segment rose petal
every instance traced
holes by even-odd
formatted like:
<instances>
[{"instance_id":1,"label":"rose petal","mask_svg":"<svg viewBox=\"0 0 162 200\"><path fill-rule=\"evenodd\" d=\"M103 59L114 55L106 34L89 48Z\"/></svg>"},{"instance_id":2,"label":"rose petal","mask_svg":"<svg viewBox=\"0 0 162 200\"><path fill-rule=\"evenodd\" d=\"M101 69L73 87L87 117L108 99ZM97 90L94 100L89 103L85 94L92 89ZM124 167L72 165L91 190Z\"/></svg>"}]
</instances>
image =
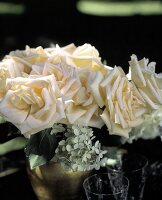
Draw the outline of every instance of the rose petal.
<instances>
[{"instance_id":1,"label":"rose petal","mask_svg":"<svg viewBox=\"0 0 162 200\"><path fill-rule=\"evenodd\" d=\"M90 87L93 95L97 103L100 107L101 109L104 105L104 101L100 92L100 90L99 86L103 78L103 76L101 72L96 72L96 75L93 81L90 83Z\"/></svg>"}]
</instances>

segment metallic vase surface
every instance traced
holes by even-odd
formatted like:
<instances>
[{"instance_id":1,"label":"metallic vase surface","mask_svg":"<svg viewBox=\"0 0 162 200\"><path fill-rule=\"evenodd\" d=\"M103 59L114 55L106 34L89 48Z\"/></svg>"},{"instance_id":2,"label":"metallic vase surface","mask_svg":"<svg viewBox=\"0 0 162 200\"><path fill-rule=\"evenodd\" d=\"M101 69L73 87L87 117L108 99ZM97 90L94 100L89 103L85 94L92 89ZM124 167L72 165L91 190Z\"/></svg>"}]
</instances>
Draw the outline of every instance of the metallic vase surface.
<instances>
[{"instance_id":1,"label":"metallic vase surface","mask_svg":"<svg viewBox=\"0 0 162 200\"><path fill-rule=\"evenodd\" d=\"M92 173L90 171L82 172L78 171L76 172L64 170L59 163L50 163L50 164L37 167L33 170L31 170L27 168L28 175L33 189L38 199L39 200L80 200L83 193L83 183L84 179L90 175Z\"/></svg>"}]
</instances>

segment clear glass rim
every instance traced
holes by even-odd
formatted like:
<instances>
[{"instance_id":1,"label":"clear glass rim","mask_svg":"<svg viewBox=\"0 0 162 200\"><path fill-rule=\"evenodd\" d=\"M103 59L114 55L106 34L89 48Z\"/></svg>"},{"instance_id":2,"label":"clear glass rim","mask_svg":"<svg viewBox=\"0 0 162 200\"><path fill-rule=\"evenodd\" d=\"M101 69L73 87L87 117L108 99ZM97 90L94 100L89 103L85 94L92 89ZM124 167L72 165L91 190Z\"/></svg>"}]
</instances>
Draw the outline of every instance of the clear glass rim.
<instances>
[{"instance_id":1,"label":"clear glass rim","mask_svg":"<svg viewBox=\"0 0 162 200\"><path fill-rule=\"evenodd\" d=\"M128 191L129 186L129 182L128 178L117 171L113 172L115 174L118 173L116 174L121 174L124 179L126 182L126 184L122 187L120 192L112 193L114 194L109 194L103 193L101 194L93 192L88 189L87 189L85 185L87 180L90 180L88 179L95 177L93 176L102 175L107 175L110 173L97 173L90 176L85 179L83 183L84 190L92 194L97 196L100 195L107 196L111 196L120 194L124 191Z\"/></svg>"},{"instance_id":2,"label":"clear glass rim","mask_svg":"<svg viewBox=\"0 0 162 200\"><path fill-rule=\"evenodd\" d=\"M142 158L144 161L145 159L145 164L141 167L137 168L139 169L135 169L124 171L120 171L120 170L107 167L109 168L107 169L111 169L112 172L116 172L124 174L126 171L126 173L130 173L137 172L147 167L148 165L148 161L147 157L141 154L137 153L131 153L128 155L132 156L130 155L134 156L138 156Z\"/></svg>"}]
</instances>

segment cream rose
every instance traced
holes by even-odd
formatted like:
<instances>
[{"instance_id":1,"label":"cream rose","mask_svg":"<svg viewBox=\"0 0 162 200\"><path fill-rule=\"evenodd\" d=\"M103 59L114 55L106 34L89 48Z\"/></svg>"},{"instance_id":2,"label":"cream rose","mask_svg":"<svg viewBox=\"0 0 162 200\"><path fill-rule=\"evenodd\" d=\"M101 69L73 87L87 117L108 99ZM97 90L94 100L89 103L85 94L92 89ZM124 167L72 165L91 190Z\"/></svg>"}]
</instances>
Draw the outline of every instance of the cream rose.
<instances>
[{"instance_id":1,"label":"cream rose","mask_svg":"<svg viewBox=\"0 0 162 200\"><path fill-rule=\"evenodd\" d=\"M0 114L8 121L12 123L20 129L21 133L28 137L33 134L50 127L55 123L65 117L63 103L61 98L59 98L60 93L55 79L53 75L41 77L37 76L33 76L26 78L19 77L12 79L7 79L6 86L7 90L6 94L3 99L0 103Z\"/></svg>"},{"instance_id":2,"label":"cream rose","mask_svg":"<svg viewBox=\"0 0 162 200\"><path fill-rule=\"evenodd\" d=\"M50 75L54 75L58 85L63 99L66 100L72 99L72 98L80 88L81 86L80 80L78 74L78 69L75 68L64 64L65 63L52 64L48 62L43 66L42 65L41 71L39 67L38 71L36 68L39 66L35 66L35 70L34 71L33 73L34 75L37 70L37 74L45 76Z\"/></svg>"},{"instance_id":3,"label":"cream rose","mask_svg":"<svg viewBox=\"0 0 162 200\"><path fill-rule=\"evenodd\" d=\"M68 55L67 64L77 67L82 68L86 68L90 69L94 71L102 71L104 70L104 66L101 61L101 58L99 57L99 53L97 49L89 44L85 44L81 46L80 46L75 49L71 55Z\"/></svg>"},{"instance_id":4,"label":"cream rose","mask_svg":"<svg viewBox=\"0 0 162 200\"><path fill-rule=\"evenodd\" d=\"M131 79L132 80L139 91L144 100L145 100L150 108L151 109L159 109L162 105L162 74L156 74L155 71L155 64L157 63L153 62L149 63L149 60L145 58L139 61L138 60L135 54L131 56L131 61L129 62L130 66L130 70L129 75Z\"/></svg>"},{"instance_id":5,"label":"cream rose","mask_svg":"<svg viewBox=\"0 0 162 200\"><path fill-rule=\"evenodd\" d=\"M8 59L3 59L3 60L0 64L0 101L5 94L6 92L6 79L9 78L22 77L25 72L25 70L24 66L20 63L15 62L12 58Z\"/></svg>"},{"instance_id":6,"label":"cream rose","mask_svg":"<svg viewBox=\"0 0 162 200\"><path fill-rule=\"evenodd\" d=\"M45 48L44 50L45 54L46 52L47 58L46 62L48 62L55 65L56 64L63 63L61 64L67 65L69 64L68 59L68 58L73 52L76 48L77 47L73 44L70 44L64 47L60 47L57 43L56 46L55 46L51 48Z\"/></svg>"},{"instance_id":7,"label":"cream rose","mask_svg":"<svg viewBox=\"0 0 162 200\"><path fill-rule=\"evenodd\" d=\"M21 50L11 51L9 55L6 56L6 58L11 58L18 62L19 62L31 68L33 64L37 63L41 63L46 61L48 58L48 53L40 46L36 48L31 48L28 46L26 46L25 50Z\"/></svg>"},{"instance_id":8,"label":"cream rose","mask_svg":"<svg viewBox=\"0 0 162 200\"><path fill-rule=\"evenodd\" d=\"M92 87L93 80L96 75L95 71L94 74L89 70L82 69L84 70L78 70L78 74L80 81L81 86L71 100L70 99L66 101L65 102L65 113L67 117L68 123L73 124L80 124L84 126L88 126L100 128L104 125L104 123L100 116L101 112L102 112L95 98L92 89L96 90L99 84L93 85Z\"/></svg>"},{"instance_id":9,"label":"cream rose","mask_svg":"<svg viewBox=\"0 0 162 200\"><path fill-rule=\"evenodd\" d=\"M114 69L110 71L101 83L100 85L102 88L105 95L105 108L101 116L108 128L110 134L114 134L126 137L128 138L129 137L129 133L133 127L137 126L143 122L143 114L147 112L145 102L133 83L129 82L123 71L120 67L115 67Z\"/></svg>"}]
</instances>

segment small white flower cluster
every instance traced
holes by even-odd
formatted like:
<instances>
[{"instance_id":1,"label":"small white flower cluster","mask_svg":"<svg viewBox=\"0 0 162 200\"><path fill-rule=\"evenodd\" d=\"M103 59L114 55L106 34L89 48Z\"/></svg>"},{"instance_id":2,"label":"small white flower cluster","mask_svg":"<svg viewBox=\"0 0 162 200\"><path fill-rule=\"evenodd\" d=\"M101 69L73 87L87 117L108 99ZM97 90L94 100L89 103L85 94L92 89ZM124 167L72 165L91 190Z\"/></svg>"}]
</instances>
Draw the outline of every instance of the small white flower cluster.
<instances>
[{"instance_id":1,"label":"small white flower cluster","mask_svg":"<svg viewBox=\"0 0 162 200\"><path fill-rule=\"evenodd\" d=\"M127 142L131 143L135 140L138 140L140 138L147 140L149 139L153 139L157 137L162 135L161 131L162 123L162 108L158 108L160 109L156 110L150 114L145 114L144 117L144 122L140 125L136 127L133 128L130 134L130 135L129 139L122 138L123 143Z\"/></svg>"},{"instance_id":2,"label":"small white flower cluster","mask_svg":"<svg viewBox=\"0 0 162 200\"><path fill-rule=\"evenodd\" d=\"M63 124L56 124L58 123L54 124L52 128L50 133L51 135L54 134L65 132L65 128L64 128Z\"/></svg>"},{"instance_id":3,"label":"small white flower cluster","mask_svg":"<svg viewBox=\"0 0 162 200\"><path fill-rule=\"evenodd\" d=\"M68 125L65 134L65 139L61 140L55 152L55 156L53 160L57 160L56 161L61 163L62 166L66 169L71 169L74 171L85 171L94 169L98 170L100 168L101 164L101 160L103 156L108 152L106 151L101 150L101 145L99 141L93 142L93 141L95 137L93 134L93 132L92 128L80 126L78 125Z\"/></svg>"}]
</instances>

